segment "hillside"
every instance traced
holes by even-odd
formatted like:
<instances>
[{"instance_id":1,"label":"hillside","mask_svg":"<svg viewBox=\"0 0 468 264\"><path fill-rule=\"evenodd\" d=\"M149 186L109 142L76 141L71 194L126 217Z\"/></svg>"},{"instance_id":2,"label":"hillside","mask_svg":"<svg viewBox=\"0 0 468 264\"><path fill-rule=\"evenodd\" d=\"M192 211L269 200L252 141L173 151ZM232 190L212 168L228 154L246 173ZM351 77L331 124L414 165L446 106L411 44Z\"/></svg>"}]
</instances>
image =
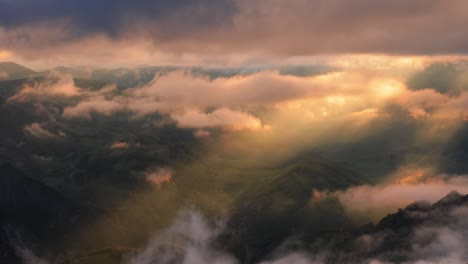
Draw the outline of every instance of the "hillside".
<instances>
[{"instance_id":1,"label":"hillside","mask_svg":"<svg viewBox=\"0 0 468 264\"><path fill-rule=\"evenodd\" d=\"M28 177L17 169L7 163L0 166L0 206L1 210L4 214L1 219L4 223L15 224L29 226L33 229L37 229L38 232L43 232L42 228L48 226L53 227L58 227L60 221L67 221L67 216L71 216L74 207L71 203L67 202L61 194L39 182ZM37 218L38 214L42 217ZM45 226L40 227L41 223Z\"/></svg>"},{"instance_id":2,"label":"hillside","mask_svg":"<svg viewBox=\"0 0 468 264\"><path fill-rule=\"evenodd\" d=\"M25 78L31 76L36 73L36 72L28 68L13 62L0 62L0 80Z\"/></svg>"},{"instance_id":3,"label":"hillside","mask_svg":"<svg viewBox=\"0 0 468 264\"><path fill-rule=\"evenodd\" d=\"M351 225L338 203L331 199L316 201L314 197L314 191L333 190L343 189L360 183L361 181L358 176L336 166L332 166L321 160L311 157L302 157L295 163L290 165L287 171L275 178L270 175L268 181L258 182L238 200L237 204L233 209L225 231L219 238L221 243L225 245L227 251L232 252L245 263L255 263L291 236L313 236L328 230L336 230L345 228Z\"/></svg>"}]
</instances>

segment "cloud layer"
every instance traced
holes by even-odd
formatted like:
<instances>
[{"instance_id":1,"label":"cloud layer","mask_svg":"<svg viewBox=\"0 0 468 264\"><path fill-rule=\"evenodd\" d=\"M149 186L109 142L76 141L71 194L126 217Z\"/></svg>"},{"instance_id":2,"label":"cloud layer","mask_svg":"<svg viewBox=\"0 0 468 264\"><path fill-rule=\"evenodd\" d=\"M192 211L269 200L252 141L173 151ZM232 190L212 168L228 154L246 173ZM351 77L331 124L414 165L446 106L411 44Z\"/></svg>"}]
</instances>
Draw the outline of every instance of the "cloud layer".
<instances>
[{"instance_id":1,"label":"cloud layer","mask_svg":"<svg viewBox=\"0 0 468 264\"><path fill-rule=\"evenodd\" d=\"M310 56L329 54L350 54L371 53L431 55L436 54L467 54L468 35L463 28L467 21L464 11L467 7L466 1L419 0L410 2L399 0L388 3L376 3L370 0L357 0L349 1L335 0L326 2L297 0L289 1L264 1L226 0L213 2L204 0L171 2L163 1L140 1L136 3L121 1L105 1L97 3L90 1L68 2L48 0L40 5L34 1L1 1L0 6L0 49L27 60L44 59L58 61L66 57L70 64L71 60L85 62L100 58L100 63L115 62L123 58L132 58L134 65L151 61L193 62L195 58L213 62L243 57L252 60L269 57ZM38 47L43 52L37 53Z\"/></svg>"}]
</instances>

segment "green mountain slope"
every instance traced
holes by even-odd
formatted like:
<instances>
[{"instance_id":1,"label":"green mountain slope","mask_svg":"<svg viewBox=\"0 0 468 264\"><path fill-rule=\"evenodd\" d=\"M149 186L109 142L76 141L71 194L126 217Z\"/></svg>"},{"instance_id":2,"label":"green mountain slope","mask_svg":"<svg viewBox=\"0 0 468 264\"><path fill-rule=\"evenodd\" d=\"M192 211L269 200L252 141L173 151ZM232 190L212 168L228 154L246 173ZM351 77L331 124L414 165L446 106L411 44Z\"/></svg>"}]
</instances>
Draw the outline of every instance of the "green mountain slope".
<instances>
[{"instance_id":1,"label":"green mountain slope","mask_svg":"<svg viewBox=\"0 0 468 264\"><path fill-rule=\"evenodd\" d=\"M244 263L253 263L259 260L291 236L312 236L324 232L338 230L348 227L352 224L344 214L342 209L336 201L329 199L321 200L314 196L314 192L328 190L339 190L360 183L360 179L356 175L336 167L329 165L323 161L309 157L304 157L298 163L289 166L288 170L275 178L270 178L269 181L258 184L245 193L234 208L226 230L219 238L228 251L232 252Z\"/></svg>"}]
</instances>

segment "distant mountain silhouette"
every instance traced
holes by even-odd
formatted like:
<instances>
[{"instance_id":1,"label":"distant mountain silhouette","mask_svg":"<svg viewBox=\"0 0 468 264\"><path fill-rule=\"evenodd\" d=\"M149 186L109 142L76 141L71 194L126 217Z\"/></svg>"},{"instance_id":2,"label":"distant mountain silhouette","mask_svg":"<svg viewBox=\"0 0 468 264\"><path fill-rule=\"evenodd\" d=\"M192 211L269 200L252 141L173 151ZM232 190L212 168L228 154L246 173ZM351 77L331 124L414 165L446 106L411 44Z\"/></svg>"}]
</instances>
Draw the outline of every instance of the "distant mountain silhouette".
<instances>
[{"instance_id":1,"label":"distant mountain silhouette","mask_svg":"<svg viewBox=\"0 0 468 264\"><path fill-rule=\"evenodd\" d=\"M0 62L0 80L5 79L14 79L23 78L31 76L36 73L36 72L28 68L13 62Z\"/></svg>"}]
</instances>

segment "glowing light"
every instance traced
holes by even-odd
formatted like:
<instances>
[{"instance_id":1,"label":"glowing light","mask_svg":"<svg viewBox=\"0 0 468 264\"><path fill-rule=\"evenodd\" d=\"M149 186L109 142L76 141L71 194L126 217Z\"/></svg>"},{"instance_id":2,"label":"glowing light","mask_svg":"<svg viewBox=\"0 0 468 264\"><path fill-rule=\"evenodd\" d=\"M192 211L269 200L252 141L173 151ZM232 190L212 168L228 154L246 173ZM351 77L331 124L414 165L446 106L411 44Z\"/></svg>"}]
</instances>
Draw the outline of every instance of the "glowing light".
<instances>
[{"instance_id":1,"label":"glowing light","mask_svg":"<svg viewBox=\"0 0 468 264\"><path fill-rule=\"evenodd\" d=\"M0 60L3 60L12 58L13 54L13 53L7 50L0 50Z\"/></svg>"},{"instance_id":2,"label":"glowing light","mask_svg":"<svg viewBox=\"0 0 468 264\"><path fill-rule=\"evenodd\" d=\"M401 93L404 89L402 84L396 81L390 80L386 80L380 82L376 84L375 88L377 96L382 98L386 98L395 96Z\"/></svg>"},{"instance_id":3,"label":"glowing light","mask_svg":"<svg viewBox=\"0 0 468 264\"><path fill-rule=\"evenodd\" d=\"M407 169L409 170L405 171L403 177L400 179L398 181L399 184L413 184L420 183L422 179L423 179L425 175L425 171L421 169Z\"/></svg>"},{"instance_id":4,"label":"glowing light","mask_svg":"<svg viewBox=\"0 0 468 264\"><path fill-rule=\"evenodd\" d=\"M341 106L345 104L346 102L346 98L343 96L328 96L326 99L328 103L337 105Z\"/></svg>"}]
</instances>

